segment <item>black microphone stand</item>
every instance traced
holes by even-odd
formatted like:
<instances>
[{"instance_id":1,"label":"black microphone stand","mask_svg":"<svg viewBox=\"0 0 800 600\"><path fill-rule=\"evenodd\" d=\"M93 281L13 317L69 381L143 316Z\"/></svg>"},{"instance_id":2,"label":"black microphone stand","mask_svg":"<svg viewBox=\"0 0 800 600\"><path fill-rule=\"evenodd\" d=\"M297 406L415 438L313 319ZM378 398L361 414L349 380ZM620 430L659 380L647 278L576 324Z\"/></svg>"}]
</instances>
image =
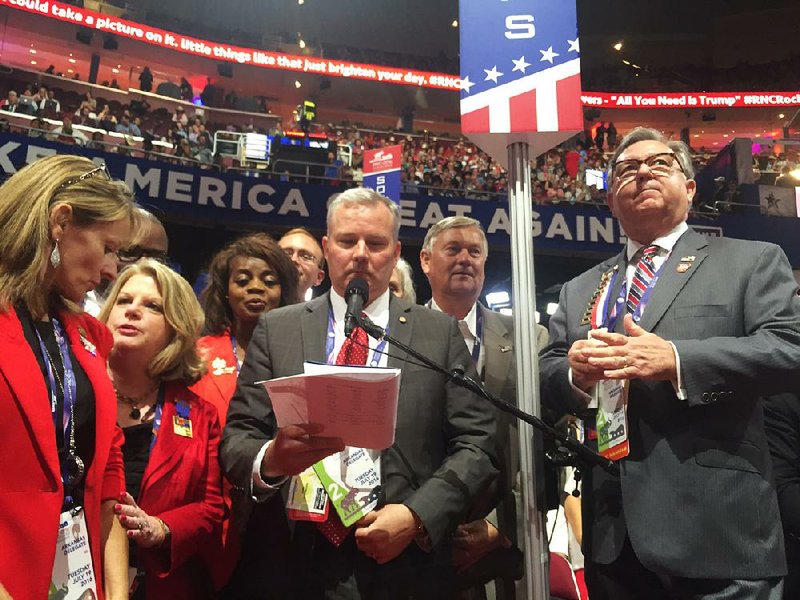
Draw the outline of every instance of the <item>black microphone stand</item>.
<instances>
[{"instance_id":1,"label":"black microphone stand","mask_svg":"<svg viewBox=\"0 0 800 600\"><path fill-rule=\"evenodd\" d=\"M464 374L464 369L457 367L451 372L426 356L389 335L385 330L371 321L364 313L358 315L354 315L358 323L369 335L378 340L384 339L421 362L433 370L446 376L448 380L459 386L469 390L488 401L501 410L508 413L529 424L551 438L555 440L564 448L575 455L588 466L599 466L613 475L619 475L619 465L587 447L576 439L550 426L539 418L523 411L513 404L501 399L486 391L482 385Z\"/></svg>"}]
</instances>

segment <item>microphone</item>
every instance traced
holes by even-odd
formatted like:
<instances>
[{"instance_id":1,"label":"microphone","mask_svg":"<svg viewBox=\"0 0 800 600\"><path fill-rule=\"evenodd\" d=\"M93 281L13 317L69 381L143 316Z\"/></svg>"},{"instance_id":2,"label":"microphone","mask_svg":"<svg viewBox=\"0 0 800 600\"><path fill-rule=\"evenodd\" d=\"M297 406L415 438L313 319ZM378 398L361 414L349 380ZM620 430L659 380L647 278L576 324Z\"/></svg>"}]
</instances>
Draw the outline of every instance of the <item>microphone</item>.
<instances>
[{"instance_id":1,"label":"microphone","mask_svg":"<svg viewBox=\"0 0 800 600\"><path fill-rule=\"evenodd\" d=\"M353 330L358 326L361 313L369 298L369 286L366 280L360 277L356 277L351 280L345 292L344 298L347 304L344 325L344 335L349 338Z\"/></svg>"}]
</instances>

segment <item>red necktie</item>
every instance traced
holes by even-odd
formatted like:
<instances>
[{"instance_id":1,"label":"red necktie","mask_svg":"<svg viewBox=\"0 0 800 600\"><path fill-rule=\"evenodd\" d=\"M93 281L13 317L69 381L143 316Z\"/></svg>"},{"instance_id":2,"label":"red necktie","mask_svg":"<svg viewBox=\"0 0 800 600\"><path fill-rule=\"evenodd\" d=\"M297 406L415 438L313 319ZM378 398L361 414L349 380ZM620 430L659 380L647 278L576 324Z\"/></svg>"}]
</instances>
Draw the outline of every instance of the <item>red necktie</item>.
<instances>
[{"instance_id":1,"label":"red necktie","mask_svg":"<svg viewBox=\"0 0 800 600\"><path fill-rule=\"evenodd\" d=\"M345 341L337 356L335 365L366 365L368 350L368 337L366 331L358 326ZM334 508L331 504L327 520L317 524L317 528L327 540L337 547L346 539L350 529L345 527Z\"/></svg>"}]
</instances>

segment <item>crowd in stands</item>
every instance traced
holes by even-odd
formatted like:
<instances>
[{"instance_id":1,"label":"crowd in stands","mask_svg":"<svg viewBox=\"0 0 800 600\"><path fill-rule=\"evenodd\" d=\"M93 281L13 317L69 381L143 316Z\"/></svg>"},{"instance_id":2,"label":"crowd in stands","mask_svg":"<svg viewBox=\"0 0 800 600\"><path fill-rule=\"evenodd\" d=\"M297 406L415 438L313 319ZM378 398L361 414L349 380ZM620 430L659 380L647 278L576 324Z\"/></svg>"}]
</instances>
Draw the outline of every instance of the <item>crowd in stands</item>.
<instances>
[{"instance_id":1,"label":"crowd in stands","mask_svg":"<svg viewBox=\"0 0 800 600\"><path fill-rule=\"evenodd\" d=\"M152 109L146 98L133 99L127 104L95 97L90 88L80 97L74 92L65 93L33 82L23 87L21 94L11 88L0 104L0 111L23 113L36 118L30 122L29 135L113 152L211 168L225 169L236 165L233 161L214 154L214 131L254 131L271 135L282 135L280 124L271 130L208 122L204 111L177 104L171 113L165 108ZM365 150L399 144L403 146L402 182L406 193L485 200L504 199L508 191L508 175L501 165L466 139L423 133L402 133L369 129L359 124L318 125L318 129L347 151L338 155L331 153L322 181L357 186L363 178L362 159ZM537 158L532 167L532 194L539 203L603 203L602 173L607 167L606 157L616 146L618 133L613 123L598 124ZM153 86L148 68L140 79L143 87ZM115 132L117 143L109 144L105 132ZM273 176L288 178L289 174L268 172ZM192 96L191 86L187 83L186 95Z\"/></svg>"}]
</instances>

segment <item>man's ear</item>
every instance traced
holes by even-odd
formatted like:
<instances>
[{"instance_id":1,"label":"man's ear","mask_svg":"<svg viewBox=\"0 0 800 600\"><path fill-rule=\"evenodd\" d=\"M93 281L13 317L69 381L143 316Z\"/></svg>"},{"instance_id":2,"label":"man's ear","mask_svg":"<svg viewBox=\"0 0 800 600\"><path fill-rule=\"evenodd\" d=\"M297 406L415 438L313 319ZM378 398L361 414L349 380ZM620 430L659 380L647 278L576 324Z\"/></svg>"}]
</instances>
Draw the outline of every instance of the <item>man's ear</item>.
<instances>
[{"instance_id":1,"label":"man's ear","mask_svg":"<svg viewBox=\"0 0 800 600\"><path fill-rule=\"evenodd\" d=\"M686 184L687 194L689 202L690 207L693 203L693 199L695 195L697 190L697 186L696 181L692 179L687 179Z\"/></svg>"},{"instance_id":2,"label":"man's ear","mask_svg":"<svg viewBox=\"0 0 800 600\"><path fill-rule=\"evenodd\" d=\"M420 264L424 274L428 275L430 270L430 253L426 250L422 249L419 254L420 260Z\"/></svg>"},{"instance_id":3,"label":"man's ear","mask_svg":"<svg viewBox=\"0 0 800 600\"><path fill-rule=\"evenodd\" d=\"M54 240L60 240L63 236L64 230L72 222L72 207L63 203L59 203L52 207L50 211L49 219L50 237Z\"/></svg>"}]
</instances>

